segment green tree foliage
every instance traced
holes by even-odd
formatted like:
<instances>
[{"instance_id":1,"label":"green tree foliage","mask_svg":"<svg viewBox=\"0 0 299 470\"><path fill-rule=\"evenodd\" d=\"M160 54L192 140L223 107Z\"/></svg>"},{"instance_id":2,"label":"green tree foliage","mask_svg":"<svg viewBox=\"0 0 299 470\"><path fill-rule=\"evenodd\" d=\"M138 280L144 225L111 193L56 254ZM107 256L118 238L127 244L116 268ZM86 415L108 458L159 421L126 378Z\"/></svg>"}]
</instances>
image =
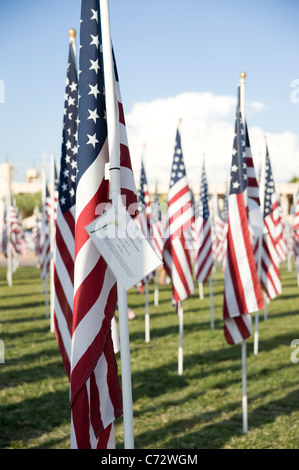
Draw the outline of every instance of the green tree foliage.
<instances>
[{"instance_id":1,"label":"green tree foliage","mask_svg":"<svg viewBox=\"0 0 299 470\"><path fill-rule=\"evenodd\" d=\"M15 198L17 209L18 207L19 211L21 218L25 218L30 216L33 214L35 207L38 207L41 211L41 192L37 192L39 193L32 193L34 194L29 193L21 195L13 195L14 200Z\"/></svg>"}]
</instances>

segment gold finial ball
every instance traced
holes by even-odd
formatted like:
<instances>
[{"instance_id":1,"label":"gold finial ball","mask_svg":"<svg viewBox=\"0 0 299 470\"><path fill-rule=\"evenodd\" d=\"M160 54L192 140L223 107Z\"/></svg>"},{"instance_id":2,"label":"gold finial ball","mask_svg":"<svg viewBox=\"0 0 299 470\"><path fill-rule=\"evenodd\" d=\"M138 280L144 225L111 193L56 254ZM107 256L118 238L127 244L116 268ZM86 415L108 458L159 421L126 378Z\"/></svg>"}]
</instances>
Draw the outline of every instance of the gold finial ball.
<instances>
[{"instance_id":1,"label":"gold finial ball","mask_svg":"<svg viewBox=\"0 0 299 470\"><path fill-rule=\"evenodd\" d=\"M246 75L246 73L245 72L241 72L240 77L242 78L240 79L245 79Z\"/></svg>"},{"instance_id":2,"label":"gold finial ball","mask_svg":"<svg viewBox=\"0 0 299 470\"><path fill-rule=\"evenodd\" d=\"M69 34L70 39L74 40L76 36L76 30L74 28L70 28L68 32Z\"/></svg>"},{"instance_id":3,"label":"gold finial ball","mask_svg":"<svg viewBox=\"0 0 299 470\"><path fill-rule=\"evenodd\" d=\"M178 122L181 123L182 122L182 118L179 118Z\"/></svg>"}]
</instances>

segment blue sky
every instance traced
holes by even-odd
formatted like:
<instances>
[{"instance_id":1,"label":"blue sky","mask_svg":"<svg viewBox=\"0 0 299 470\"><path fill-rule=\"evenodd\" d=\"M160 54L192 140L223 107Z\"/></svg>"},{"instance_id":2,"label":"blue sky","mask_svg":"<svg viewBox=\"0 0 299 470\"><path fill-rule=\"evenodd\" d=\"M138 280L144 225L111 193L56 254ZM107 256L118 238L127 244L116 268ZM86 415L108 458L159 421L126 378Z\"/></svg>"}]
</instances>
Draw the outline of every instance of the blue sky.
<instances>
[{"instance_id":1,"label":"blue sky","mask_svg":"<svg viewBox=\"0 0 299 470\"><path fill-rule=\"evenodd\" d=\"M299 103L291 103L291 81L299 77L299 31L298 24L299 2L295 0L264 0L245 2L230 0L186 0L182 1L170 0L110 0L111 30L120 78L120 84L125 113L130 113L135 103L167 98L186 92L210 92L216 95L235 96L241 70L246 72L246 100L264 103L264 110L254 116L254 121L247 124L262 127L266 132L281 133L287 131L298 134ZM66 67L68 51L68 29L73 26L77 31L77 44L79 44L79 32L81 0L0 0L0 79L5 83L5 102L0 104L0 163L8 159L16 167L16 180L22 181L27 168L34 163L39 170L44 154L54 150L58 161L60 157Z\"/></svg>"}]
</instances>

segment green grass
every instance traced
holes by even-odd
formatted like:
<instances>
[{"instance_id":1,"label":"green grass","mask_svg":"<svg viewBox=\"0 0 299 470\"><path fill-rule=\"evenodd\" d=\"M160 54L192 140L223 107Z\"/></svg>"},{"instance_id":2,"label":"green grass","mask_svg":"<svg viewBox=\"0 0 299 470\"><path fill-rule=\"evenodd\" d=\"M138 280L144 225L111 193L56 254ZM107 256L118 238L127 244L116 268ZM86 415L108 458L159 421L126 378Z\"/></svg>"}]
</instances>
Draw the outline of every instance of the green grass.
<instances>
[{"instance_id":1,"label":"green grass","mask_svg":"<svg viewBox=\"0 0 299 470\"><path fill-rule=\"evenodd\" d=\"M268 305L268 320L265 322L261 311L259 325L260 339L258 356L253 355L253 335L247 342L248 434L242 434L241 345L229 346L224 339L222 318L223 274L218 270L213 282L215 318L215 330L210 329L208 284L204 286L205 299L199 300L197 287L195 294L184 302L184 371L182 376L178 376L178 317L171 304L171 291L169 286L160 286L159 307L153 306L153 285L150 286L150 343L145 343L144 296L133 289L128 294L128 303L135 310L136 318L129 322L130 338L135 448L146 449L259 448L276 448L293 449L299 447L299 365L291 362L291 341L299 337L299 289L294 269L289 273L283 263L281 270L283 293ZM15 272L12 288L7 286L5 269L0 267L0 338L5 343L5 363L0 363L0 448L39 449L69 448L70 417L68 380L64 371L55 335L51 333L49 320L46 316L38 269L21 267ZM121 417L115 424L116 448L123 448L123 423ZM120 359L118 354L119 372L121 373Z\"/></svg>"}]
</instances>

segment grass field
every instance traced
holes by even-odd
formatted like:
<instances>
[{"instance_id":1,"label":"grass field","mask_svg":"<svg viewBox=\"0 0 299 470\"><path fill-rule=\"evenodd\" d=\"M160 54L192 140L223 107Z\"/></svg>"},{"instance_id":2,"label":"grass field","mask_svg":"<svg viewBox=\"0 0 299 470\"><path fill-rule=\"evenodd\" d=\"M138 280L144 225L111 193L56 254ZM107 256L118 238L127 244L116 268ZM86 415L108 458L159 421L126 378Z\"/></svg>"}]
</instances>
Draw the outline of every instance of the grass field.
<instances>
[{"instance_id":1,"label":"grass field","mask_svg":"<svg viewBox=\"0 0 299 470\"><path fill-rule=\"evenodd\" d=\"M136 318L129 322L130 336L135 449L200 449L235 448L292 449L299 448L299 364L291 362L291 341L299 337L299 289L294 268L290 273L283 264L281 268L283 293L268 306L268 319L266 322L261 311L259 325L260 339L258 356L253 355L253 336L247 342L248 434L242 434L241 345L229 346L224 339L222 318L223 276L219 269L214 276L213 286L215 317L215 330L210 328L208 285L204 286L204 299L200 301L197 288L195 294L184 302L184 373L180 377L177 372L178 330L178 317L171 304L171 291L169 286L160 286L159 306L153 306L153 285L150 286L150 319L151 341L145 344L144 308L145 296L132 289L128 294L128 303L135 310ZM12 288L7 286L5 269L0 267L0 338L5 344L5 363L0 363L0 448L35 449L68 449L70 428L69 385L62 363L55 335L50 332L49 320L45 316L45 308L38 269L21 266L15 274ZM123 419L118 419L115 426L116 448L123 448ZM121 374L120 359L118 354L119 370Z\"/></svg>"}]
</instances>

